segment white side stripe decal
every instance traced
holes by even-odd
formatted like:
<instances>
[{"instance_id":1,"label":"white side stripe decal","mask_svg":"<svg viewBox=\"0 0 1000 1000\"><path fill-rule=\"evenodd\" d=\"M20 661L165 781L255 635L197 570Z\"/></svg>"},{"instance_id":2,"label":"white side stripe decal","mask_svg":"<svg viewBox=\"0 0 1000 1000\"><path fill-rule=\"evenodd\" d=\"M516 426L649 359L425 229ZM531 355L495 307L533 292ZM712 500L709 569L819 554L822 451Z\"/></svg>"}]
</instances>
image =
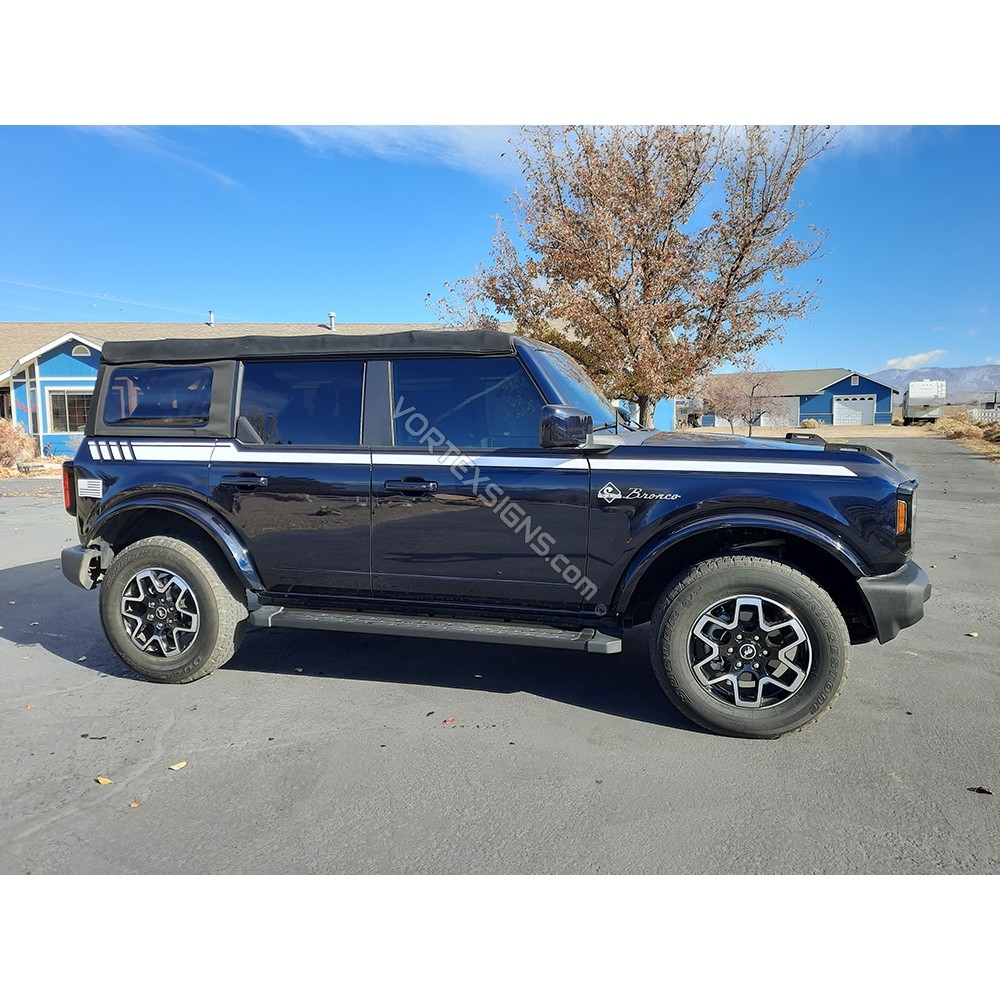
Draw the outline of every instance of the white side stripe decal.
<instances>
[{"instance_id":1,"label":"white side stripe decal","mask_svg":"<svg viewBox=\"0 0 1000 1000\"><path fill-rule=\"evenodd\" d=\"M638 459L626 461L595 458L590 461L595 472L619 472L623 473L645 471L725 473L766 474L812 476L857 477L857 473L843 466L813 463L761 462L722 460L704 460Z\"/></svg>"},{"instance_id":2,"label":"white side stripe decal","mask_svg":"<svg viewBox=\"0 0 1000 1000\"><path fill-rule=\"evenodd\" d=\"M281 449L258 447L243 448L229 441L217 443L210 458L213 463L224 462L283 464L295 464L370 465L371 459L368 449L341 452L319 451L293 451L289 449Z\"/></svg>"},{"instance_id":3,"label":"white side stripe decal","mask_svg":"<svg viewBox=\"0 0 1000 1000\"><path fill-rule=\"evenodd\" d=\"M676 472L727 473L841 477L857 478L857 473L842 465L829 465L813 462L795 463L791 462L694 459L636 458L625 460L606 457L521 456L500 454L435 454L396 451L371 454L367 449L338 452L324 451L297 451L275 448L243 447L231 441L138 441L88 440L88 448L93 459L134 461L227 462L289 464L331 464L366 466L372 463L385 466L447 467L460 458L481 468L532 468L562 471L593 469L595 473Z\"/></svg>"},{"instance_id":4,"label":"white side stripe decal","mask_svg":"<svg viewBox=\"0 0 1000 1000\"><path fill-rule=\"evenodd\" d=\"M494 454L479 455L461 452L441 453L439 454L395 452L391 453L374 453L372 464L394 466L419 466L448 468L461 461L467 467L471 464L481 468L534 468L560 471L569 470L588 470L588 464L586 458L541 457Z\"/></svg>"}]
</instances>

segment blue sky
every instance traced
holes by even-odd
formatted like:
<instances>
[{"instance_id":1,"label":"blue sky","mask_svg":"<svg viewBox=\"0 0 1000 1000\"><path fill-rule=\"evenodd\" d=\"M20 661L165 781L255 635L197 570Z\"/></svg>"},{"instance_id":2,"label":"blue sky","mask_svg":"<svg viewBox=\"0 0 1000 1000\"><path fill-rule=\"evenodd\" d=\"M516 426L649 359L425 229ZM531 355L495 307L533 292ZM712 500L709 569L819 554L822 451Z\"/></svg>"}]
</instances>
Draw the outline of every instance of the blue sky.
<instances>
[{"instance_id":1,"label":"blue sky","mask_svg":"<svg viewBox=\"0 0 1000 1000\"><path fill-rule=\"evenodd\" d=\"M494 221L520 177L506 141L515 127L44 127L0 126L0 321L194 321L214 310L217 322L323 322L332 310L340 322L430 323L437 319L423 301L488 258ZM805 285L820 281L819 307L808 321L789 324L783 344L766 349L761 361L777 369L843 366L863 371L931 364L954 366L1000 363L1000 126L903 127L846 127L837 149L815 162L799 181L800 219L828 231L824 255L794 276Z\"/></svg>"}]
</instances>

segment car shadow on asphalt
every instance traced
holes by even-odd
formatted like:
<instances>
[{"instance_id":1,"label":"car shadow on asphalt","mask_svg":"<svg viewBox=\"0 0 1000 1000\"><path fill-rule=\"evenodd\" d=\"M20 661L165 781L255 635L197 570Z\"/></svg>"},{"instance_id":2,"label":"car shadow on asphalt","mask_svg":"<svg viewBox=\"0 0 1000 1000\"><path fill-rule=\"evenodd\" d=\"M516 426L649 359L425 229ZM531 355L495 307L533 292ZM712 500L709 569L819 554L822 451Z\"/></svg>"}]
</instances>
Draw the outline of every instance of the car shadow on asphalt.
<instances>
[{"instance_id":1,"label":"car shadow on asphalt","mask_svg":"<svg viewBox=\"0 0 1000 1000\"><path fill-rule=\"evenodd\" d=\"M461 641L277 628L249 630L238 653L222 670L380 682L509 694L521 692L603 713L685 731L702 731L674 709L660 689L649 664L646 626L627 632L622 653L611 655ZM85 592L64 580L57 559L0 570L0 661L30 656L32 647L40 647L82 671L93 671L135 683L150 683L126 667L112 652L101 631L96 592Z\"/></svg>"}]
</instances>

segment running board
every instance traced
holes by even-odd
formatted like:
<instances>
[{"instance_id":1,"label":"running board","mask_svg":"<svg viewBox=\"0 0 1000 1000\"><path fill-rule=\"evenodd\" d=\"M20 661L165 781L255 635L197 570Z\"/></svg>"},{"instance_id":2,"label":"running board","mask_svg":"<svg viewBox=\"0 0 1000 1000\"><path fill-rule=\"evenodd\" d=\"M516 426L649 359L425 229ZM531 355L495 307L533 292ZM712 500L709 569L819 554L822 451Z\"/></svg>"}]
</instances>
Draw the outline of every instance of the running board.
<instances>
[{"instance_id":1,"label":"running board","mask_svg":"<svg viewBox=\"0 0 1000 1000\"><path fill-rule=\"evenodd\" d=\"M374 634L385 634L555 648L574 649L587 652L609 654L622 652L622 637L585 627L577 631L540 625L514 624L484 620L463 620L436 618L422 618L394 615L298 609L273 606L263 606L250 613L250 624L259 627L290 627Z\"/></svg>"}]
</instances>

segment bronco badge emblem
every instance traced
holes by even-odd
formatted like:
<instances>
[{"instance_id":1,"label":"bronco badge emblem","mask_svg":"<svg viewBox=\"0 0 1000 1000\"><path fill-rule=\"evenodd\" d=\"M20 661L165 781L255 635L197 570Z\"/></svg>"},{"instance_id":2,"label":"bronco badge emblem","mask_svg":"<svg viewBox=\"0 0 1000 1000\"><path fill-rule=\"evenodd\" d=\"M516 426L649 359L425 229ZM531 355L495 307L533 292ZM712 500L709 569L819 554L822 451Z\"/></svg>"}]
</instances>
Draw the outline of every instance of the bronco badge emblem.
<instances>
[{"instance_id":1,"label":"bronco badge emblem","mask_svg":"<svg viewBox=\"0 0 1000 1000\"><path fill-rule=\"evenodd\" d=\"M622 494L614 484L609 482L598 492L597 496L610 504L614 501L621 498Z\"/></svg>"}]
</instances>

